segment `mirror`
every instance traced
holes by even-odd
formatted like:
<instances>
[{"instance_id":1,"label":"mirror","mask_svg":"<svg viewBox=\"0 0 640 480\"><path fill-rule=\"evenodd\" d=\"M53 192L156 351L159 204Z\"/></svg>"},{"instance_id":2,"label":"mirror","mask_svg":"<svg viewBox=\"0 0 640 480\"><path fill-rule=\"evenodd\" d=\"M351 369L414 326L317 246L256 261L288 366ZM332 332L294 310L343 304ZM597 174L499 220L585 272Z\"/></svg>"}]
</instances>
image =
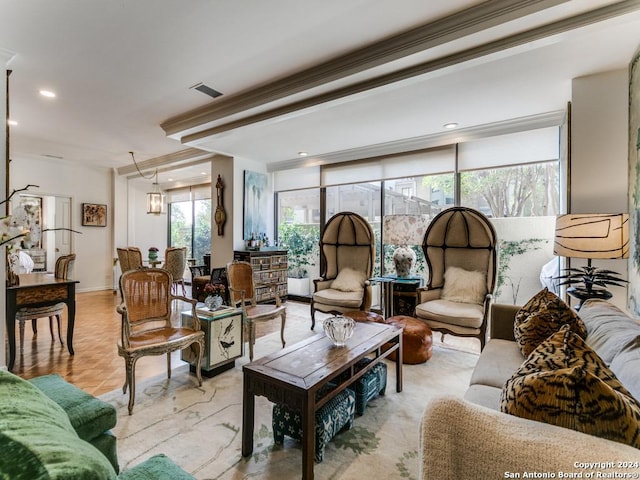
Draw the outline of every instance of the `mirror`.
<instances>
[{"instance_id":1,"label":"mirror","mask_svg":"<svg viewBox=\"0 0 640 480\"><path fill-rule=\"evenodd\" d=\"M34 262L34 271L54 271L56 259L60 256L72 253L72 243L73 239L72 232L67 230L53 231L42 231L48 229L66 228L72 230L71 213L72 197L53 195L40 195L29 193L21 193L19 197L18 206L12 209L12 215L23 215L25 224L29 227L31 234L22 240L22 249L31 256Z\"/></svg>"}]
</instances>

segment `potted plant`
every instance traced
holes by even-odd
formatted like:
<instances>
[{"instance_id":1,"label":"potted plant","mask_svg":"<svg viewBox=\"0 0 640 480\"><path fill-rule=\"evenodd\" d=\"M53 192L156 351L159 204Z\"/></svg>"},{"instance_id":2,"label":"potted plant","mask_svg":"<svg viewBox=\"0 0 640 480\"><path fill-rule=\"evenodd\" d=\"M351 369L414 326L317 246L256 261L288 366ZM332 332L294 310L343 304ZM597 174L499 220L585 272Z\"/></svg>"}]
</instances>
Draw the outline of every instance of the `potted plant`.
<instances>
[{"instance_id":1,"label":"potted plant","mask_svg":"<svg viewBox=\"0 0 640 480\"><path fill-rule=\"evenodd\" d=\"M319 253L319 226L315 225L305 225L284 223L279 226L279 234L280 244L288 250L288 269L287 273L288 281L288 295L308 296L310 293L310 282L308 276L308 268L315 266Z\"/></svg>"},{"instance_id":2,"label":"potted plant","mask_svg":"<svg viewBox=\"0 0 640 480\"><path fill-rule=\"evenodd\" d=\"M148 250L148 259L151 260L157 260L158 256L159 249L156 247L150 247Z\"/></svg>"},{"instance_id":3,"label":"potted plant","mask_svg":"<svg viewBox=\"0 0 640 480\"><path fill-rule=\"evenodd\" d=\"M205 304L209 310L214 310L220 307L223 303L223 295L225 294L226 288L224 284L218 284L206 283L203 290L207 296L204 301Z\"/></svg>"},{"instance_id":4,"label":"potted plant","mask_svg":"<svg viewBox=\"0 0 640 480\"><path fill-rule=\"evenodd\" d=\"M619 277L619 273L606 269L602 269L592 266L589 258L587 266L564 269L564 274L554 278L560 281L558 285L573 285L567 289L567 293L580 300L579 308L586 299L593 298L598 298L607 300L612 297L612 293L608 291L605 287L610 286L624 286L628 281Z\"/></svg>"}]
</instances>

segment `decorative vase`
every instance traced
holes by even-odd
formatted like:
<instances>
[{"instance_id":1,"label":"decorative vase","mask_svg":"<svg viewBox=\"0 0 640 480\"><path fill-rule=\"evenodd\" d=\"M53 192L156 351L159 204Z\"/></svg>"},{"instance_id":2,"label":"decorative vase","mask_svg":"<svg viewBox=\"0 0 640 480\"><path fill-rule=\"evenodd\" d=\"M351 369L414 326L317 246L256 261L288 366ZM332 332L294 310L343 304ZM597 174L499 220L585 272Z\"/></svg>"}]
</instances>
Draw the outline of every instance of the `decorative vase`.
<instances>
[{"instance_id":1,"label":"decorative vase","mask_svg":"<svg viewBox=\"0 0 640 480\"><path fill-rule=\"evenodd\" d=\"M353 334L355 326L355 321L351 318L338 315L323 320L323 327L326 335L333 341L334 345L339 347L344 346L346 342Z\"/></svg>"},{"instance_id":2,"label":"decorative vase","mask_svg":"<svg viewBox=\"0 0 640 480\"><path fill-rule=\"evenodd\" d=\"M398 277L406 277L410 275L412 268L415 263L416 259L416 255L414 251L410 247L406 246L398 246L393 255L393 259L396 269L396 273Z\"/></svg>"},{"instance_id":3,"label":"decorative vase","mask_svg":"<svg viewBox=\"0 0 640 480\"><path fill-rule=\"evenodd\" d=\"M222 297L218 295L210 295L205 298L204 302L206 306L209 310L214 310L218 308L222 305L223 301Z\"/></svg>"},{"instance_id":4,"label":"decorative vase","mask_svg":"<svg viewBox=\"0 0 640 480\"><path fill-rule=\"evenodd\" d=\"M158 257L158 252L156 251L151 251L151 249L148 253L148 259L151 260L156 260Z\"/></svg>"}]
</instances>

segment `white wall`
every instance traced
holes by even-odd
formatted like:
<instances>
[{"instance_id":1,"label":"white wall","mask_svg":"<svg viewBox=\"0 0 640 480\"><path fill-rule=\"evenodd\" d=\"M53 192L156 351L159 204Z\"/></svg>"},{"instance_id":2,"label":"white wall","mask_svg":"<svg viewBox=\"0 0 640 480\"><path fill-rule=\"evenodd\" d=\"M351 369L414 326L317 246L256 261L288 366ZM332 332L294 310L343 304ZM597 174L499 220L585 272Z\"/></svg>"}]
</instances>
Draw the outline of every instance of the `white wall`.
<instances>
[{"instance_id":1,"label":"white wall","mask_svg":"<svg viewBox=\"0 0 640 480\"><path fill-rule=\"evenodd\" d=\"M110 171L105 169L85 166L80 164L45 158L23 158L13 154L10 170L10 189L21 188L28 184L39 185L37 189L30 189L29 192L72 197L71 223L73 229L82 233L72 235L72 249L76 256L74 267L74 278L80 282L77 287L78 292L111 289L113 266L111 252L112 225L114 216L112 205ZM98 203L107 205L107 227L82 227L81 222L81 203Z\"/></svg>"},{"instance_id":2,"label":"white wall","mask_svg":"<svg viewBox=\"0 0 640 480\"><path fill-rule=\"evenodd\" d=\"M628 211L628 73L626 68L577 78L572 83L571 160L571 213L619 213ZM606 268L621 273L627 279L627 263L623 260L594 260L594 265L600 268ZM610 302L626 310L627 296L626 288L612 286L610 290L614 295ZM574 259L571 266L586 266L586 261Z\"/></svg>"},{"instance_id":3,"label":"white wall","mask_svg":"<svg viewBox=\"0 0 640 480\"><path fill-rule=\"evenodd\" d=\"M159 249L159 256L164 259L164 252L168 243L168 215L165 207L165 213L158 215L153 215L147 214L147 200L146 195L152 188L152 181L139 178L127 181L127 196L128 198L126 214L127 233L126 238L126 244L120 245L120 244L115 247L128 246L132 246L139 247L142 251L144 260L147 256L147 252L150 247L155 247Z\"/></svg>"}]
</instances>

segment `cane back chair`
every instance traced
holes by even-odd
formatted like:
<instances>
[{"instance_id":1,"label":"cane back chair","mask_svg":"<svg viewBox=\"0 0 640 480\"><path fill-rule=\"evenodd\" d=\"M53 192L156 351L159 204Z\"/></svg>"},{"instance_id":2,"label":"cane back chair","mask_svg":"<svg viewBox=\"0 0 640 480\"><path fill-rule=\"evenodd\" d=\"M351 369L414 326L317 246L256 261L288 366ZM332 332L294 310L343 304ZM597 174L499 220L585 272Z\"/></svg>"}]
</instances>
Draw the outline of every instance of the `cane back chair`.
<instances>
[{"instance_id":1,"label":"cane back chair","mask_svg":"<svg viewBox=\"0 0 640 480\"><path fill-rule=\"evenodd\" d=\"M173 301L178 300L191 304L193 320L198 318L196 312L196 301L183 296L174 296L171 292L173 282L170 273L163 269L142 269L125 272L120 279L120 289L123 301L116 309L122 315L121 342L118 346L118 354L125 359L126 369L126 379L123 388L123 394L129 389L128 411L132 415L135 398L135 366L138 359L143 356L167 354L168 378L171 378L171 352L188 348L194 348L196 363L195 369L198 385L202 384L200 367L204 349L204 331L200 330L200 322L192 322L192 328L174 327L171 321L172 310L171 305Z\"/></svg>"}]
</instances>

